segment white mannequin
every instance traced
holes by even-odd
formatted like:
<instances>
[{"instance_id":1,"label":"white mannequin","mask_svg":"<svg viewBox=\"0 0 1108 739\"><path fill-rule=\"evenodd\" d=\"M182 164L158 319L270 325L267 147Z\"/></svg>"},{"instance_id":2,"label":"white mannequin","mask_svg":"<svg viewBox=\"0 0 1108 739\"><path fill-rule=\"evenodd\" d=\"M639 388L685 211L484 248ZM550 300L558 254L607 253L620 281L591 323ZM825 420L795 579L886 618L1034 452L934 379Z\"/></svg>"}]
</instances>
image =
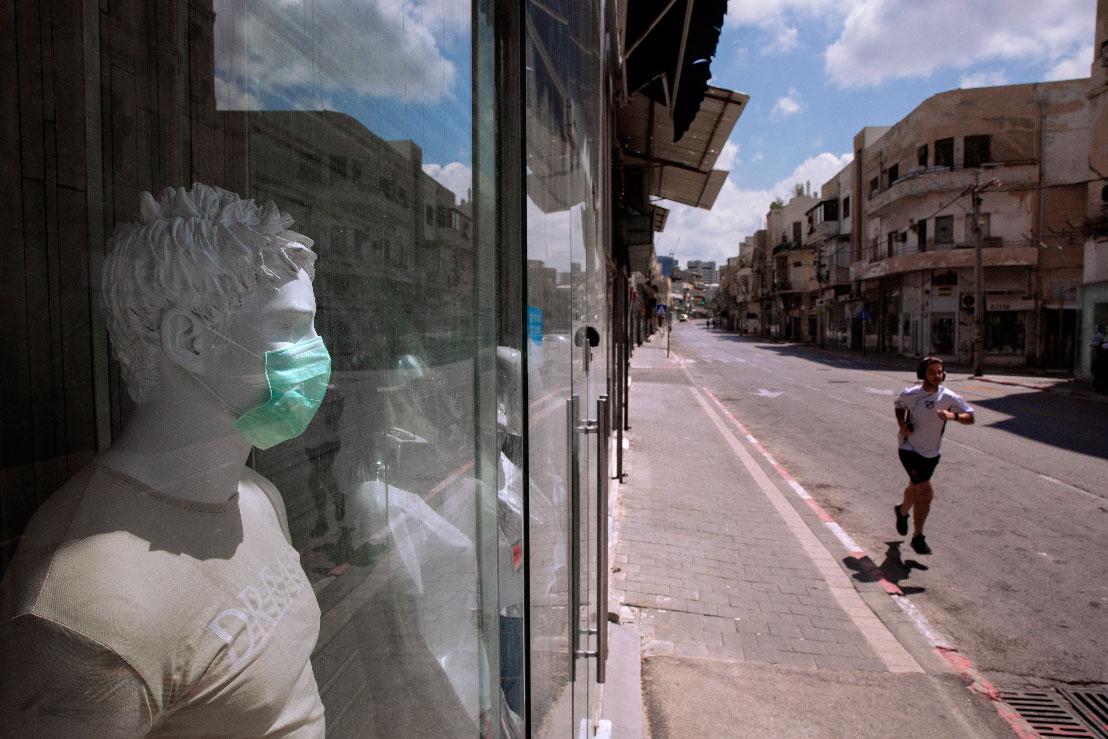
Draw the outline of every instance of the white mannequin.
<instances>
[{"instance_id":1,"label":"white mannequin","mask_svg":"<svg viewBox=\"0 0 1108 739\"><path fill-rule=\"evenodd\" d=\"M262 206L217 188L199 184L142 196L139 222L122 225L112 239L104 268L103 295L112 345L136 408L112 446L58 490L35 514L0 585L0 716L18 735L180 735L323 736L323 709L309 659L319 633L319 606L289 538L283 502L270 482L244 466L252 445L240 432L235 420L269 400L265 353L315 338L312 240L287 230L293 220L270 203Z\"/></svg>"},{"instance_id":2,"label":"white mannequin","mask_svg":"<svg viewBox=\"0 0 1108 739\"><path fill-rule=\"evenodd\" d=\"M235 416L206 388L217 388L228 407L246 410L265 401L266 386L257 358L213 332L198 318L175 308L168 308L160 323L161 345L164 351L159 363L160 384L156 395L138 404L124 429L100 461L174 497L206 503L223 503L235 494L251 445L234 427ZM314 320L316 305L310 277L303 270L268 289L251 292L244 299L241 307L219 330L231 340L259 355L316 335Z\"/></svg>"}]
</instances>

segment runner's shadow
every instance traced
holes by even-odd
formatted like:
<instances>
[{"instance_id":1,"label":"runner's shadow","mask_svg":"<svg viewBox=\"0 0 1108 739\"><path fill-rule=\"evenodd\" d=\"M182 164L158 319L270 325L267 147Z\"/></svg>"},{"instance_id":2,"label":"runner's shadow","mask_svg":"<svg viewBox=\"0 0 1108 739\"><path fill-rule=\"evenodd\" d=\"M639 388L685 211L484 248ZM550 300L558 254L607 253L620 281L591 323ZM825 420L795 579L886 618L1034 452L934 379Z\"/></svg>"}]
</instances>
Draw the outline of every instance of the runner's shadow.
<instances>
[{"instance_id":1,"label":"runner's shadow","mask_svg":"<svg viewBox=\"0 0 1108 739\"><path fill-rule=\"evenodd\" d=\"M883 579L899 587L903 594L908 595L925 592L926 588L914 586L907 586L900 584L909 578L912 569L927 571L928 567L913 559L903 560L900 553L901 541L886 542L887 546L884 559L880 565L875 564L868 556L860 558L849 556L843 560L845 565L856 573L851 577L860 582L877 582Z\"/></svg>"}]
</instances>

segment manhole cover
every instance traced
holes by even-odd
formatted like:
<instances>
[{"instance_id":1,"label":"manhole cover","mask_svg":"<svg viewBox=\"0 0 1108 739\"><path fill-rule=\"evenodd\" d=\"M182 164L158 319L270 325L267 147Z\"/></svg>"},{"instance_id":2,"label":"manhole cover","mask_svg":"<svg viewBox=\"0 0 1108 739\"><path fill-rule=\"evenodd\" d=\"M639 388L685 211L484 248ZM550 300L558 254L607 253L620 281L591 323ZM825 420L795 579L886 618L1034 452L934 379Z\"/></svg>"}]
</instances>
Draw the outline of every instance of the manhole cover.
<instances>
[{"instance_id":1,"label":"manhole cover","mask_svg":"<svg viewBox=\"0 0 1108 739\"><path fill-rule=\"evenodd\" d=\"M1079 716L1087 722L1097 736L1108 739L1108 692L1064 688L1060 688L1059 692L1068 699Z\"/></svg>"},{"instance_id":2,"label":"manhole cover","mask_svg":"<svg viewBox=\"0 0 1108 739\"><path fill-rule=\"evenodd\" d=\"M1022 718L1027 721L1038 735L1044 737L1074 737L1090 739L1097 739L1098 735L1069 709L1067 705L1055 694L1046 692L1008 691L1001 691L998 696L1019 713Z\"/></svg>"}]
</instances>

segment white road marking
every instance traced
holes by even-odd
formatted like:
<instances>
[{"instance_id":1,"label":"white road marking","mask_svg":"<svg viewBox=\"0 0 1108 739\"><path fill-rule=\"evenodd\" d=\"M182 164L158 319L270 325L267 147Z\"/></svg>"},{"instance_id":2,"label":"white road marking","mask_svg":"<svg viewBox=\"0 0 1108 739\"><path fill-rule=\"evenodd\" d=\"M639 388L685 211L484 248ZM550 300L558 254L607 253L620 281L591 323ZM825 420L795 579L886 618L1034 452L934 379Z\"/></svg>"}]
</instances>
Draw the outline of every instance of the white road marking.
<instances>
[{"instance_id":1,"label":"white road marking","mask_svg":"<svg viewBox=\"0 0 1108 739\"><path fill-rule=\"evenodd\" d=\"M1038 472L1038 476L1043 479L1074 491L1083 493L1087 493L1087 491L1055 478Z\"/></svg>"},{"instance_id":2,"label":"white road marking","mask_svg":"<svg viewBox=\"0 0 1108 739\"><path fill-rule=\"evenodd\" d=\"M861 552L863 551L848 533L837 523L833 521L829 521L824 524L834 533L837 538L849 552Z\"/></svg>"},{"instance_id":3,"label":"white road marking","mask_svg":"<svg viewBox=\"0 0 1108 739\"><path fill-rule=\"evenodd\" d=\"M893 595L892 599L905 613L913 622L917 629L929 642L935 649L952 649L950 642L942 634L932 627L926 618L910 600L903 596Z\"/></svg>"},{"instance_id":4,"label":"white road marking","mask_svg":"<svg viewBox=\"0 0 1108 739\"><path fill-rule=\"evenodd\" d=\"M880 389L869 387L865 387L866 392L879 395L891 396L894 392L890 390Z\"/></svg>"},{"instance_id":5,"label":"white road marking","mask_svg":"<svg viewBox=\"0 0 1108 739\"><path fill-rule=\"evenodd\" d=\"M788 483L800 498L806 500L811 499L811 496L801 484L795 480L789 480Z\"/></svg>"},{"instance_id":6,"label":"white road marking","mask_svg":"<svg viewBox=\"0 0 1108 739\"><path fill-rule=\"evenodd\" d=\"M755 393L751 393L761 397L776 398L782 395L782 392L777 392L768 390L763 388L764 389L760 389Z\"/></svg>"}]
</instances>

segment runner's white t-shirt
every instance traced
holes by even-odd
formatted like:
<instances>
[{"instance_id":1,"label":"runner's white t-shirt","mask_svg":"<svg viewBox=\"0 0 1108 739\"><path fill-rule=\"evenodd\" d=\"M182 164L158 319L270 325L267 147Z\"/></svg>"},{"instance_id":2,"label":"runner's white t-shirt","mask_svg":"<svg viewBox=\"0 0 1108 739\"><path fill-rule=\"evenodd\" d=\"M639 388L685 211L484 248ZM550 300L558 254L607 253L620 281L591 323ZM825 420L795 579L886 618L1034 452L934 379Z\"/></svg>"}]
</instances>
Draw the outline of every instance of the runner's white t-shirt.
<instances>
[{"instance_id":1,"label":"runner's white t-shirt","mask_svg":"<svg viewBox=\"0 0 1108 739\"><path fill-rule=\"evenodd\" d=\"M905 388L894 403L895 407L905 409L908 413L907 421L912 425L914 431L907 437L899 436L899 448L915 452L924 457L934 458L940 455L941 441L947 423L936 414L938 410L953 410L957 412L972 413L973 409L960 396L941 385L934 394L926 392L921 384Z\"/></svg>"},{"instance_id":2,"label":"runner's white t-shirt","mask_svg":"<svg viewBox=\"0 0 1108 739\"><path fill-rule=\"evenodd\" d=\"M0 588L0 734L16 736L276 736L321 737L324 733L324 713L310 660L319 632L320 610L297 553L288 541L283 504L269 481L245 467L235 497L221 505L203 505L169 498L118 472L94 463L76 475L44 503L29 524Z\"/></svg>"}]
</instances>

